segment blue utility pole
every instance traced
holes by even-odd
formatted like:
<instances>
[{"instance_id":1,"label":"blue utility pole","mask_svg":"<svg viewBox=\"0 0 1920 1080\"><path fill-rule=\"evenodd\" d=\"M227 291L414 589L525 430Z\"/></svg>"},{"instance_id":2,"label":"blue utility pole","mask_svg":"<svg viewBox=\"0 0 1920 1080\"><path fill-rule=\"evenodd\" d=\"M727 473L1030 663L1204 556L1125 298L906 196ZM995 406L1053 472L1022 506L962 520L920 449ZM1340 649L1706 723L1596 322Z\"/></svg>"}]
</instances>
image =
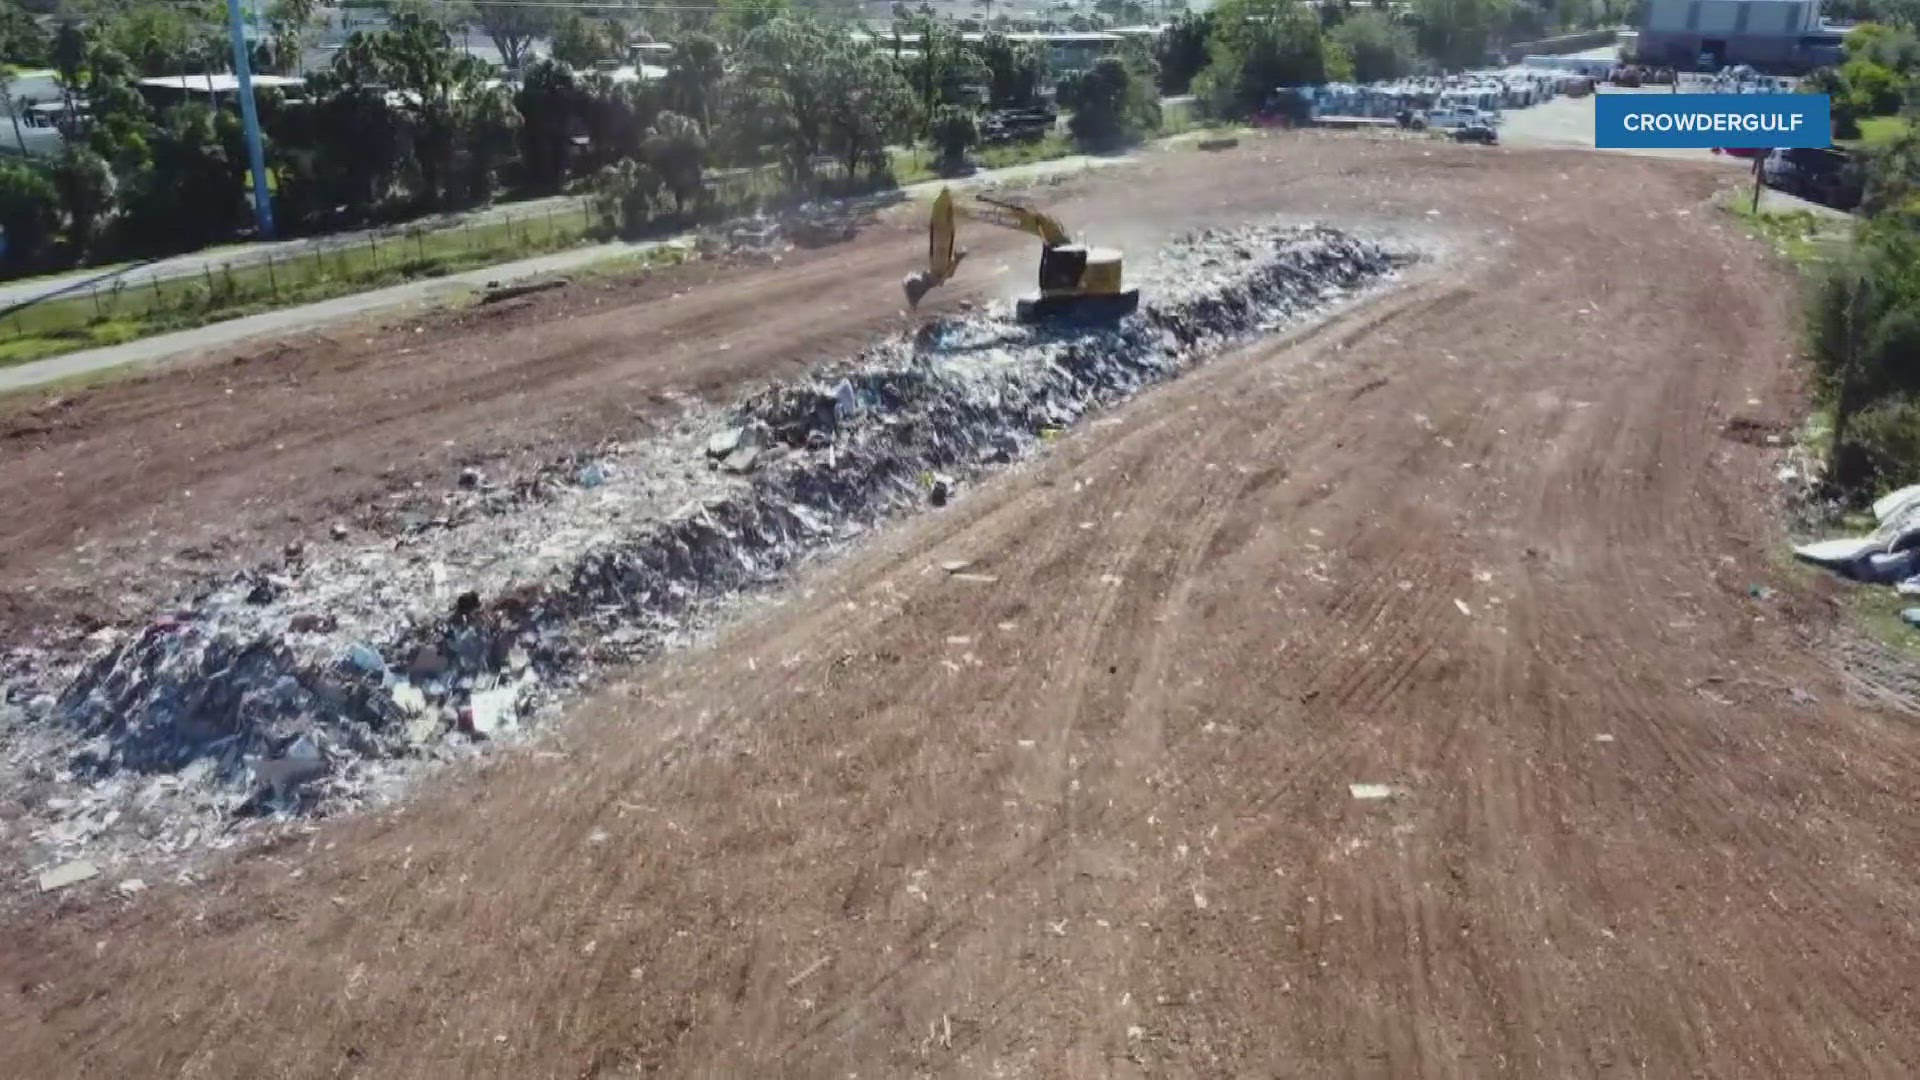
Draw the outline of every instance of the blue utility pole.
<instances>
[{"instance_id":1,"label":"blue utility pole","mask_svg":"<svg viewBox=\"0 0 1920 1080\"><path fill-rule=\"evenodd\" d=\"M259 239L271 239L274 234L272 212L261 138L251 76L249 50L238 0L227 0L227 4L234 57L234 69L254 184L254 208Z\"/></svg>"}]
</instances>

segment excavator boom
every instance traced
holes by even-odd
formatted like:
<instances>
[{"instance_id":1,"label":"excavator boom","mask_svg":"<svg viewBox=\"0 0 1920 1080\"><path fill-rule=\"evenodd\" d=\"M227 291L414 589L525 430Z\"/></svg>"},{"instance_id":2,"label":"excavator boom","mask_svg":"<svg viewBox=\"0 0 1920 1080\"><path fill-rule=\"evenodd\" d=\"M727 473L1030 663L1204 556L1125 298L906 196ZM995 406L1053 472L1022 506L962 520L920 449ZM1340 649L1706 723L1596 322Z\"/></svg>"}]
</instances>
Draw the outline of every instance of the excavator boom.
<instances>
[{"instance_id":1,"label":"excavator boom","mask_svg":"<svg viewBox=\"0 0 1920 1080\"><path fill-rule=\"evenodd\" d=\"M927 270L910 275L902 284L911 308L929 291L950 279L966 252L956 246L956 220L962 217L1030 234L1042 239L1041 278L1042 296L1036 301L1023 301L1021 310L1053 313L1070 308L1125 315L1137 306L1137 291L1120 291L1120 257L1118 252L1076 247L1066 229L1053 217L1016 203L979 196L956 195L944 187L933 203L929 231L929 264Z\"/></svg>"}]
</instances>

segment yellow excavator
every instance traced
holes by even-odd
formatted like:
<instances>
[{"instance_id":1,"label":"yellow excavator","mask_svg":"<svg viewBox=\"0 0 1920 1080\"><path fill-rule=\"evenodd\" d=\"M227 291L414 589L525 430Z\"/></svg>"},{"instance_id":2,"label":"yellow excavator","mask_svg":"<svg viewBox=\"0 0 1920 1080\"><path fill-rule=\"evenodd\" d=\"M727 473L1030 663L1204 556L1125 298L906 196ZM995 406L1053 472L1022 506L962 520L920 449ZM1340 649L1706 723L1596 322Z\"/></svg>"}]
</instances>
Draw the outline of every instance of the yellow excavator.
<instances>
[{"instance_id":1,"label":"yellow excavator","mask_svg":"<svg viewBox=\"0 0 1920 1080\"><path fill-rule=\"evenodd\" d=\"M956 217L963 217L1039 236L1043 244L1039 268L1039 296L1018 300L1015 313L1021 322L1112 322L1137 310L1139 297L1138 289L1123 289L1122 257L1120 251L1075 244L1058 220L1020 204L979 196L956 195L944 187L933 204L930 228L929 269L908 276L903 283L909 307L914 307L929 290L947 282L967 252L956 247Z\"/></svg>"}]
</instances>

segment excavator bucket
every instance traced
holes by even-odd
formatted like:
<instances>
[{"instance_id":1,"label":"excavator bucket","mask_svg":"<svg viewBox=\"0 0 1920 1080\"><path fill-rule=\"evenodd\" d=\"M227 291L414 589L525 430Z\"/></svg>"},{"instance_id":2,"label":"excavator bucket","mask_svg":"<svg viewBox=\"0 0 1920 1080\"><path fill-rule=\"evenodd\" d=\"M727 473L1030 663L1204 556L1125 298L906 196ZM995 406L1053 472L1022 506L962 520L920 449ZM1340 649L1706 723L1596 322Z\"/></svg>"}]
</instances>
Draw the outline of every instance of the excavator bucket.
<instances>
[{"instance_id":1,"label":"excavator bucket","mask_svg":"<svg viewBox=\"0 0 1920 1080\"><path fill-rule=\"evenodd\" d=\"M915 307L925 294L948 279L964 254L955 249L955 215L952 194L944 187L933 204L929 233L929 269L909 275L902 283L909 307Z\"/></svg>"},{"instance_id":2,"label":"excavator bucket","mask_svg":"<svg viewBox=\"0 0 1920 1080\"><path fill-rule=\"evenodd\" d=\"M929 272L921 271L907 276L903 281L903 287L909 308L915 308L924 295L936 285Z\"/></svg>"}]
</instances>

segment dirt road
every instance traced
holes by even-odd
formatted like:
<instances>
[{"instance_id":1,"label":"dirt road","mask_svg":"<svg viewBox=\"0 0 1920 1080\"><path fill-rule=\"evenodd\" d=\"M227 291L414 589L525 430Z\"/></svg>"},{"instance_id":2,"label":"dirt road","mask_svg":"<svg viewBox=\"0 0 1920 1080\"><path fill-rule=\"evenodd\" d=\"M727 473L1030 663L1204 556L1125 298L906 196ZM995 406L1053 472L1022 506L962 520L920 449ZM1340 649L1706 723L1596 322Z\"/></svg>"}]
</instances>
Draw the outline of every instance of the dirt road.
<instances>
[{"instance_id":1,"label":"dirt road","mask_svg":"<svg viewBox=\"0 0 1920 1080\"><path fill-rule=\"evenodd\" d=\"M544 751L499 756L393 810L338 822L132 904L79 900L30 912L0 936L0 1053L17 1076L798 1076L1905 1077L1920 1071L1919 727L1851 700L1827 652L1825 599L1782 577L1767 448L1721 436L1728 419L1782 420L1799 410L1789 276L1706 204L1717 170L1620 156L1294 136L1215 158L1183 153L1061 194L1071 221L1151 214L1129 242L1200 221L1274 212L1417 232L1446 249L1401 288L1309 332L1240 349L1061 440L1054 451L808 575L711 646L638 669L578 707ZM423 330L419 365L372 361L360 341L323 342L74 402L46 432L7 440L4 464L30 500L1 526L10 582L40 584L72 570L56 520L103 536L214 517L243 549L470 454L538 454L637 423L665 392L710 393L845 349L893 317L871 312L909 262L896 224L779 267L709 268ZM1011 248L981 238L972 268Z\"/></svg>"}]
</instances>

